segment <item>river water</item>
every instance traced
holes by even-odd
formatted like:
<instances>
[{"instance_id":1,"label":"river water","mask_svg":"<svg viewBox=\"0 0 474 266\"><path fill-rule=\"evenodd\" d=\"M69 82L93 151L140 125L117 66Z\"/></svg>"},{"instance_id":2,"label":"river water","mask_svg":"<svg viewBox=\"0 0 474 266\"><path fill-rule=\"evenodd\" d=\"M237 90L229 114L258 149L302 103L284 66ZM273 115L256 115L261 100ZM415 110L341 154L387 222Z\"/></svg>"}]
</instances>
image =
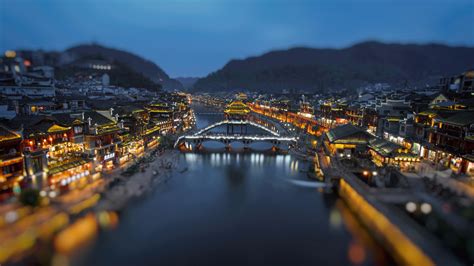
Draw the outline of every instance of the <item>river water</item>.
<instances>
[{"instance_id":1,"label":"river water","mask_svg":"<svg viewBox=\"0 0 474 266\"><path fill-rule=\"evenodd\" d=\"M154 188L151 194L133 203L120 214L120 223L115 230L100 233L98 239L72 261L74 265L283 265L370 265L384 262L383 255L335 194L324 190L319 183L311 181L306 177L307 164L297 160L290 155L276 155L261 153L229 153L210 152L197 154L191 153L181 154L180 163L189 170L182 172L176 172L172 178ZM207 114L199 115L206 109L196 106L197 124L200 128L223 118L219 115Z\"/></svg>"}]
</instances>

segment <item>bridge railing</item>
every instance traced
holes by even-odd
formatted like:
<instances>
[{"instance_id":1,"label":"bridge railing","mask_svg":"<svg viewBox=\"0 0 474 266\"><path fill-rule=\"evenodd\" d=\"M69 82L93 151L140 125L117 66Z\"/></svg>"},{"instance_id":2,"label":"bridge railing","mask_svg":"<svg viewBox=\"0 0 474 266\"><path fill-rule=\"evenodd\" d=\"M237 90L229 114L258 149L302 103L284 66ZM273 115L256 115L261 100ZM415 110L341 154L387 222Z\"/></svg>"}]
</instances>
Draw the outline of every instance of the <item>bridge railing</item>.
<instances>
[{"instance_id":1,"label":"bridge railing","mask_svg":"<svg viewBox=\"0 0 474 266\"><path fill-rule=\"evenodd\" d=\"M204 128L193 134L193 135L198 136L196 135L201 135L206 132L212 129L222 125L251 125L255 127L259 128L275 136L279 136L281 135L277 132L267 128L257 123L251 121L245 120L224 120L210 125Z\"/></svg>"}]
</instances>

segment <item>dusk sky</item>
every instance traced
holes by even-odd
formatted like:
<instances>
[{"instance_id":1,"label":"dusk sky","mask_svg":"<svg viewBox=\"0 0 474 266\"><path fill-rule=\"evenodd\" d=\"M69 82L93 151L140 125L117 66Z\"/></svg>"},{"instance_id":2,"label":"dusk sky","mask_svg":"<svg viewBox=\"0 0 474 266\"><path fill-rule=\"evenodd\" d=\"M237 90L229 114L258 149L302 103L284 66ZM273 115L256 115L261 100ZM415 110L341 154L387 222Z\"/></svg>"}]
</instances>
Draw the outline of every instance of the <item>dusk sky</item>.
<instances>
[{"instance_id":1,"label":"dusk sky","mask_svg":"<svg viewBox=\"0 0 474 266\"><path fill-rule=\"evenodd\" d=\"M0 0L0 50L28 48L51 50L62 50L77 44L96 42L104 45L129 51L155 62L171 76L203 76L218 69L231 59L257 55L275 49L282 49L295 46L328 47L345 47L362 40L377 40L389 42L417 43L438 42L454 45L474 46L474 0L340 0L306 1L293 0L279 1L235 0L137 1L29 0Z\"/></svg>"}]
</instances>

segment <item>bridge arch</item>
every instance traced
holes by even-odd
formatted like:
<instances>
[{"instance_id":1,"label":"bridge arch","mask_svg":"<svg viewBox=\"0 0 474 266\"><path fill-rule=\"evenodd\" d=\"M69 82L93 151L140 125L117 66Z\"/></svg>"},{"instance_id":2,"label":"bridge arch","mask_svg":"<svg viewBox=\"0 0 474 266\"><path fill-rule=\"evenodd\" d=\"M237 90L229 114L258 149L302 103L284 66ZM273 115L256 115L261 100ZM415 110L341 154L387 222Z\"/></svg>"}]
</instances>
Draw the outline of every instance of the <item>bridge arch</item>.
<instances>
[{"instance_id":1,"label":"bridge arch","mask_svg":"<svg viewBox=\"0 0 474 266\"><path fill-rule=\"evenodd\" d=\"M210 125L200 130L194 134L192 135L197 136L199 136L204 134L209 131L222 125L250 125L257 128L261 129L269 133L274 136L279 136L281 135L277 132L261 125L252 121L244 120L223 120Z\"/></svg>"},{"instance_id":2,"label":"bridge arch","mask_svg":"<svg viewBox=\"0 0 474 266\"><path fill-rule=\"evenodd\" d=\"M252 143L259 142L266 142L271 144L273 148L278 148L282 145L287 147L292 143L297 142L295 137L282 136L276 131L275 131L255 122L246 120L223 120L206 127L193 134L180 136L176 141L174 146L186 150L193 150L194 146L201 148L203 143L209 141L217 141L225 144L227 148L231 147L230 143L235 142L239 142L243 143L245 148L249 148ZM206 134L212 129L222 125L249 125L260 129L270 134L262 135L236 134L224 134L220 133Z\"/></svg>"}]
</instances>

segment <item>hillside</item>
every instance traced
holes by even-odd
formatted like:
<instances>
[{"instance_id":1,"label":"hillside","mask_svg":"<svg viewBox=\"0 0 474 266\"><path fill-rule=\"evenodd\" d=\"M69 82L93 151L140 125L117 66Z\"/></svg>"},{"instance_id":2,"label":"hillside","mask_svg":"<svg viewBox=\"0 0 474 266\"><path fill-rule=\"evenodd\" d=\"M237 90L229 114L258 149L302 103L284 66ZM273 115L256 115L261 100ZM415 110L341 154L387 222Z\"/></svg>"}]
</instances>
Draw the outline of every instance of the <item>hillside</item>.
<instances>
[{"instance_id":1,"label":"hillside","mask_svg":"<svg viewBox=\"0 0 474 266\"><path fill-rule=\"evenodd\" d=\"M139 56L125 51L106 47L95 44L87 44L72 47L64 51L42 51L22 50L18 52L23 58L28 59L39 65L50 65L56 67L56 77L61 78L79 72L83 73L106 72L110 75L111 83L115 85L130 87L141 87L153 90L157 88L163 88L172 90L177 89L179 90L183 88L180 82L169 77L158 65ZM98 60L108 62L115 66L111 71L89 70L76 66L87 60Z\"/></svg>"},{"instance_id":2,"label":"hillside","mask_svg":"<svg viewBox=\"0 0 474 266\"><path fill-rule=\"evenodd\" d=\"M287 50L273 51L262 55L241 60L231 60L221 69L210 74L206 77L198 80L194 86L194 90L211 91L226 89L238 89L242 88L254 90L277 91L284 89L303 89L313 91L344 88L355 88L365 84L383 82L395 85L407 84L412 85L423 85L442 76L461 72L474 67L474 48L460 47L453 47L436 44L419 45L407 44L387 44L376 42L365 42L342 49L294 48Z\"/></svg>"},{"instance_id":3,"label":"hillside","mask_svg":"<svg viewBox=\"0 0 474 266\"><path fill-rule=\"evenodd\" d=\"M61 57L60 63L65 64L81 58L95 56L101 57L111 62L117 62L142 75L155 83L160 84L167 89L182 89L181 83L171 78L156 64L141 57L125 51L101 46L94 44L89 45L81 45L70 48L65 51Z\"/></svg>"},{"instance_id":4,"label":"hillside","mask_svg":"<svg viewBox=\"0 0 474 266\"><path fill-rule=\"evenodd\" d=\"M200 79L196 77L178 77L174 79L178 81L182 84L182 85L185 90L189 90L193 88L194 84Z\"/></svg>"}]
</instances>

